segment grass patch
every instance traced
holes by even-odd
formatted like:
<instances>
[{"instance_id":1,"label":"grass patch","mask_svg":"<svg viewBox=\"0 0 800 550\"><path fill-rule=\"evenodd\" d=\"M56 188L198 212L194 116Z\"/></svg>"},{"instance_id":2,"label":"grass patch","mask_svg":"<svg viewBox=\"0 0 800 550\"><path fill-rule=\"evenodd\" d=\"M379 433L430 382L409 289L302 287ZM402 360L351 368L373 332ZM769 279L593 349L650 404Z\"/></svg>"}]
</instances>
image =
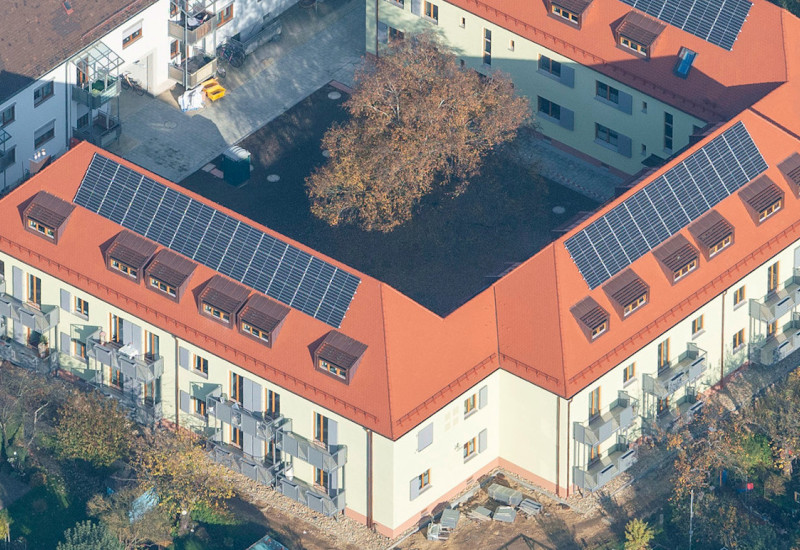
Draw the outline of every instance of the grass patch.
<instances>
[{"instance_id":1,"label":"grass patch","mask_svg":"<svg viewBox=\"0 0 800 550\"><path fill-rule=\"evenodd\" d=\"M243 522L234 518L231 523L206 523L198 520L198 526L194 532L176 539L169 550L244 550L268 533L266 527L252 522ZM220 521L220 517L213 516L208 519L212 521Z\"/></svg>"},{"instance_id":2,"label":"grass patch","mask_svg":"<svg viewBox=\"0 0 800 550\"><path fill-rule=\"evenodd\" d=\"M65 530L80 521L87 519L85 501L70 500L65 493L57 488L51 482L33 489L24 496L12 504L8 509L8 513L11 519L11 535L12 541L22 536L28 542L28 548L55 548L62 537Z\"/></svg>"}]
</instances>

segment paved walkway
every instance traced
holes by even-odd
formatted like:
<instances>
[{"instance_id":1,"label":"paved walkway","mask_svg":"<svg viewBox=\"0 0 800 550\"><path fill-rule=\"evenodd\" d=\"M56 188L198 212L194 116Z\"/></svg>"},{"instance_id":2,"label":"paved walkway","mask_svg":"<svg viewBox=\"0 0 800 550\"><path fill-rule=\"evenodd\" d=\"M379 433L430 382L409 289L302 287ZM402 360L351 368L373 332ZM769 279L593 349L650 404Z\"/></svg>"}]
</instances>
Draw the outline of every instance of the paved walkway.
<instances>
[{"instance_id":1,"label":"paved walkway","mask_svg":"<svg viewBox=\"0 0 800 550\"><path fill-rule=\"evenodd\" d=\"M120 102L120 112L123 128L122 137L109 150L172 181L180 181L217 156L230 145L239 141L266 124L333 79L351 86L354 72L364 54L365 34L365 5L363 0L327 0L314 9L303 9L298 4L281 16L283 31L279 39L262 47L251 55L241 69L228 68L228 77L221 83L229 90L225 97L201 110L185 113L178 109L174 92L168 92L156 98L135 96L131 91L124 92Z\"/></svg>"}]
</instances>

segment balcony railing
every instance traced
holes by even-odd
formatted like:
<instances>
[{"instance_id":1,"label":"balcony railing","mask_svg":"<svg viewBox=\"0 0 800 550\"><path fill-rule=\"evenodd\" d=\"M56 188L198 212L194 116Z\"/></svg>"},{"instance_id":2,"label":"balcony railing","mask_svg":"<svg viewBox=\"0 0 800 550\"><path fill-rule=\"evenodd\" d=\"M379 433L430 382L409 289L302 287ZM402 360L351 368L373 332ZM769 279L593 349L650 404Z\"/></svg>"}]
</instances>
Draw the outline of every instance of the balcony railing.
<instances>
[{"instance_id":1,"label":"balcony railing","mask_svg":"<svg viewBox=\"0 0 800 550\"><path fill-rule=\"evenodd\" d=\"M174 21L170 20L168 24L168 32L170 37L190 44L194 44L215 30L217 19L213 15L206 12L202 12L192 17L188 18L188 23L185 30L184 25L187 20Z\"/></svg>"},{"instance_id":2,"label":"balcony railing","mask_svg":"<svg viewBox=\"0 0 800 550\"><path fill-rule=\"evenodd\" d=\"M104 113L100 113L94 117L91 124L78 128L73 128L73 136L78 139L84 140L98 146L105 147L117 140L121 134L121 125L118 119Z\"/></svg>"},{"instance_id":3,"label":"balcony railing","mask_svg":"<svg viewBox=\"0 0 800 550\"><path fill-rule=\"evenodd\" d=\"M95 359L100 363L119 370L128 378L143 383L148 383L160 377L164 372L164 362L163 357L144 354L129 355L126 351L126 346L113 342L100 343L98 339L90 338L87 347L87 355Z\"/></svg>"},{"instance_id":4,"label":"balcony railing","mask_svg":"<svg viewBox=\"0 0 800 550\"><path fill-rule=\"evenodd\" d=\"M109 79L98 79L91 83L87 83L81 86L77 85L73 85L72 92L72 99L81 104L85 105L91 109L97 109L120 94L120 83L118 78L111 78Z\"/></svg>"},{"instance_id":5,"label":"balcony railing","mask_svg":"<svg viewBox=\"0 0 800 550\"><path fill-rule=\"evenodd\" d=\"M656 415L655 420L655 426L663 430L671 430L672 428L691 421L702 409L704 405L703 401L697 399L696 394L687 394L679 399L673 407Z\"/></svg>"},{"instance_id":6,"label":"balcony railing","mask_svg":"<svg viewBox=\"0 0 800 550\"><path fill-rule=\"evenodd\" d=\"M170 79L183 83L187 89L193 88L212 77L216 74L217 66L217 58L210 55L204 54L198 54L179 64L170 64L168 68L168 75ZM187 72L187 82L184 83L184 66L186 66Z\"/></svg>"},{"instance_id":7,"label":"balcony railing","mask_svg":"<svg viewBox=\"0 0 800 550\"><path fill-rule=\"evenodd\" d=\"M781 329L773 335L760 342L753 343L752 356L753 360L764 365L771 365L783 359L793 352L800 348L800 315L794 314L793 319L781 327Z\"/></svg>"},{"instance_id":8,"label":"balcony railing","mask_svg":"<svg viewBox=\"0 0 800 550\"><path fill-rule=\"evenodd\" d=\"M582 489L592 491L599 489L618 475L631 467L636 461L637 456L635 449L629 449L626 444L617 444L611 448L607 456L595 461L586 468L573 467L573 482Z\"/></svg>"},{"instance_id":9,"label":"balcony railing","mask_svg":"<svg viewBox=\"0 0 800 550\"><path fill-rule=\"evenodd\" d=\"M88 382L101 393L109 397L116 399L123 408L127 410L130 417L138 423L147 426L152 426L158 423L163 417L162 403L143 399L140 394L140 386L130 387L123 386L123 390L108 385L103 383L98 372L98 374L95 379Z\"/></svg>"},{"instance_id":10,"label":"balcony railing","mask_svg":"<svg viewBox=\"0 0 800 550\"><path fill-rule=\"evenodd\" d=\"M344 489L331 490L326 493L296 478L289 479L284 475L279 475L276 489L283 494L292 498L297 501L306 505L313 510L328 516L333 516L344 510L345 506L345 493Z\"/></svg>"},{"instance_id":11,"label":"balcony railing","mask_svg":"<svg viewBox=\"0 0 800 550\"><path fill-rule=\"evenodd\" d=\"M750 316L766 323L771 323L785 315L795 307L800 304L800 269L795 268L790 278L786 280L778 290L769 293L760 299L751 299L749 303Z\"/></svg>"},{"instance_id":12,"label":"balcony railing","mask_svg":"<svg viewBox=\"0 0 800 550\"><path fill-rule=\"evenodd\" d=\"M616 433L631 426L635 415L634 410L637 400L630 397L626 391L619 391L618 397L611 405L607 411L583 423L574 422L574 438L580 443L595 445L607 440Z\"/></svg>"},{"instance_id":13,"label":"balcony railing","mask_svg":"<svg viewBox=\"0 0 800 550\"><path fill-rule=\"evenodd\" d=\"M282 474L288 465L282 462L272 464L263 458L254 457L246 454L240 449L224 443L216 442L208 442L208 452L213 460L262 484L270 486L275 486L278 474Z\"/></svg>"},{"instance_id":14,"label":"balcony railing","mask_svg":"<svg viewBox=\"0 0 800 550\"><path fill-rule=\"evenodd\" d=\"M660 398L669 396L688 384L696 382L707 369L706 352L698 348L694 343L689 343L686 351L681 354L676 362L667 368L663 369L655 376L644 374L643 379L643 390Z\"/></svg>"},{"instance_id":15,"label":"balcony railing","mask_svg":"<svg viewBox=\"0 0 800 550\"><path fill-rule=\"evenodd\" d=\"M44 357L39 356L38 351L16 341L4 339L0 341L0 359L7 361L17 366L30 369L42 373L47 374L54 368L58 366L58 354L53 352Z\"/></svg>"},{"instance_id":16,"label":"balcony railing","mask_svg":"<svg viewBox=\"0 0 800 550\"><path fill-rule=\"evenodd\" d=\"M343 445L324 445L307 439L293 432L280 430L277 434L277 446L279 450L304 461L326 472L331 472L344 466L347 461L347 448Z\"/></svg>"},{"instance_id":17,"label":"balcony railing","mask_svg":"<svg viewBox=\"0 0 800 550\"><path fill-rule=\"evenodd\" d=\"M215 419L228 424L241 430L244 434L252 436L262 441L267 441L273 439L278 425L283 417L273 418L266 414L247 410L236 402L229 400L225 394L217 395L212 395L207 396L207 407L209 420Z\"/></svg>"},{"instance_id":18,"label":"balcony railing","mask_svg":"<svg viewBox=\"0 0 800 550\"><path fill-rule=\"evenodd\" d=\"M13 158L10 151L4 151L0 150L0 171L5 170L9 166L11 166L14 162Z\"/></svg>"},{"instance_id":19,"label":"balcony railing","mask_svg":"<svg viewBox=\"0 0 800 550\"><path fill-rule=\"evenodd\" d=\"M2 293L0 296L0 315L13 320L32 330L43 334L58 324L60 315L58 306L46 305L39 305L28 303L8 294Z\"/></svg>"}]
</instances>

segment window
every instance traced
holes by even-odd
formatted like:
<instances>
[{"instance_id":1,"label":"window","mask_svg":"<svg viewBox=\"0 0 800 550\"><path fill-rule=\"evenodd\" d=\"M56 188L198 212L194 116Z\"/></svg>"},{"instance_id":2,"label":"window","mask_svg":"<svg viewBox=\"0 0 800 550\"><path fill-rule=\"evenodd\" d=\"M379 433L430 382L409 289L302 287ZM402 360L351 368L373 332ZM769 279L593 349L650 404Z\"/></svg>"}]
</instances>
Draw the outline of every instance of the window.
<instances>
[{"instance_id":1,"label":"window","mask_svg":"<svg viewBox=\"0 0 800 550\"><path fill-rule=\"evenodd\" d=\"M231 432L230 441L231 445L242 449L243 443L243 434L241 430L235 427L231 426Z\"/></svg>"},{"instance_id":2,"label":"window","mask_svg":"<svg viewBox=\"0 0 800 550\"><path fill-rule=\"evenodd\" d=\"M600 386L591 391L590 395L589 406L589 417L592 418L600 413Z\"/></svg>"},{"instance_id":3,"label":"window","mask_svg":"<svg viewBox=\"0 0 800 550\"><path fill-rule=\"evenodd\" d=\"M386 44L405 39L403 32L384 23L379 21L378 24L378 38L380 43Z\"/></svg>"},{"instance_id":4,"label":"window","mask_svg":"<svg viewBox=\"0 0 800 550\"><path fill-rule=\"evenodd\" d=\"M700 315L699 317L695 318L692 322L692 334L695 335L702 331L704 328L704 316Z\"/></svg>"},{"instance_id":5,"label":"window","mask_svg":"<svg viewBox=\"0 0 800 550\"><path fill-rule=\"evenodd\" d=\"M78 340L72 340L73 348L72 352L73 356L80 358L85 361L87 359L86 348L86 343Z\"/></svg>"},{"instance_id":6,"label":"window","mask_svg":"<svg viewBox=\"0 0 800 550\"><path fill-rule=\"evenodd\" d=\"M314 441L326 445L328 444L328 434L329 423L326 417L318 413L314 413Z\"/></svg>"},{"instance_id":7,"label":"window","mask_svg":"<svg viewBox=\"0 0 800 550\"><path fill-rule=\"evenodd\" d=\"M202 417L206 417L207 415L206 403L204 400L196 398L197 397L192 397L192 405L191 409L193 413L197 415Z\"/></svg>"},{"instance_id":8,"label":"window","mask_svg":"<svg viewBox=\"0 0 800 550\"><path fill-rule=\"evenodd\" d=\"M571 23L579 24L580 20L578 15L575 13L559 6L555 4L551 4L551 13Z\"/></svg>"},{"instance_id":9,"label":"window","mask_svg":"<svg viewBox=\"0 0 800 550\"><path fill-rule=\"evenodd\" d=\"M483 63L486 65L491 65L491 40L492 34L490 29L484 29L483 38Z\"/></svg>"},{"instance_id":10,"label":"window","mask_svg":"<svg viewBox=\"0 0 800 550\"><path fill-rule=\"evenodd\" d=\"M477 394L473 394L466 399L465 398L464 405L464 415L465 417L476 410L477 400Z\"/></svg>"},{"instance_id":11,"label":"window","mask_svg":"<svg viewBox=\"0 0 800 550\"><path fill-rule=\"evenodd\" d=\"M560 120L561 116L561 107L557 104L539 96L538 99L538 112L556 120Z\"/></svg>"},{"instance_id":12,"label":"window","mask_svg":"<svg viewBox=\"0 0 800 550\"><path fill-rule=\"evenodd\" d=\"M280 413L280 394L271 390L267 390L267 402L266 411L269 415L273 417L277 417Z\"/></svg>"},{"instance_id":13,"label":"window","mask_svg":"<svg viewBox=\"0 0 800 550\"><path fill-rule=\"evenodd\" d=\"M556 77L561 77L562 68L561 63L553 60L545 56L540 56L539 61L539 70L543 71L552 75Z\"/></svg>"},{"instance_id":14,"label":"window","mask_svg":"<svg viewBox=\"0 0 800 550\"><path fill-rule=\"evenodd\" d=\"M231 4L221 10L218 15L218 26L221 26L232 20L234 15L234 6L232 2Z\"/></svg>"},{"instance_id":15,"label":"window","mask_svg":"<svg viewBox=\"0 0 800 550\"><path fill-rule=\"evenodd\" d=\"M657 414L659 416L668 412L670 407L670 399L668 395L666 397L658 399L657 404Z\"/></svg>"},{"instance_id":16,"label":"window","mask_svg":"<svg viewBox=\"0 0 800 550\"><path fill-rule=\"evenodd\" d=\"M510 40L508 49L513 52L515 49L515 42L514 40Z\"/></svg>"},{"instance_id":17,"label":"window","mask_svg":"<svg viewBox=\"0 0 800 550\"><path fill-rule=\"evenodd\" d=\"M88 126L89 122L90 113L86 113L78 118L76 124L77 124L77 128L83 128L87 126Z\"/></svg>"},{"instance_id":18,"label":"window","mask_svg":"<svg viewBox=\"0 0 800 550\"><path fill-rule=\"evenodd\" d=\"M391 43L395 41L402 41L404 38L404 32L390 26L388 29L388 42Z\"/></svg>"},{"instance_id":19,"label":"window","mask_svg":"<svg viewBox=\"0 0 800 550\"><path fill-rule=\"evenodd\" d=\"M778 288L779 280L779 262L776 262L768 267L768 286L767 293L775 292Z\"/></svg>"},{"instance_id":20,"label":"window","mask_svg":"<svg viewBox=\"0 0 800 550\"><path fill-rule=\"evenodd\" d=\"M620 35L619 40L620 45L631 50L640 55L647 56L647 47L644 45L625 36Z\"/></svg>"},{"instance_id":21,"label":"window","mask_svg":"<svg viewBox=\"0 0 800 550\"><path fill-rule=\"evenodd\" d=\"M28 293L27 298L29 302L36 304L41 305L41 279L29 273L28 278Z\"/></svg>"},{"instance_id":22,"label":"window","mask_svg":"<svg viewBox=\"0 0 800 550\"><path fill-rule=\"evenodd\" d=\"M85 317L89 317L89 305L87 301L83 299L76 296L74 300L74 312Z\"/></svg>"},{"instance_id":23,"label":"window","mask_svg":"<svg viewBox=\"0 0 800 550\"><path fill-rule=\"evenodd\" d=\"M339 378L346 380L347 376L347 370L332 363L323 358L319 358L319 368L334 375Z\"/></svg>"},{"instance_id":24,"label":"window","mask_svg":"<svg viewBox=\"0 0 800 550\"><path fill-rule=\"evenodd\" d=\"M729 234L721 240L709 248L709 258L712 257L718 253L731 244L732 240L732 234Z\"/></svg>"},{"instance_id":25,"label":"window","mask_svg":"<svg viewBox=\"0 0 800 550\"><path fill-rule=\"evenodd\" d=\"M592 340L598 337L606 331L608 326L608 320L603 320L600 324L592 328L591 335Z\"/></svg>"},{"instance_id":26,"label":"window","mask_svg":"<svg viewBox=\"0 0 800 550\"><path fill-rule=\"evenodd\" d=\"M670 151L673 149L673 114L664 112L664 149Z\"/></svg>"},{"instance_id":27,"label":"window","mask_svg":"<svg viewBox=\"0 0 800 550\"><path fill-rule=\"evenodd\" d=\"M596 97L603 99L612 103L619 104L619 90L606 84L596 80Z\"/></svg>"},{"instance_id":28,"label":"window","mask_svg":"<svg viewBox=\"0 0 800 550\"><path fill-rule=\"evenodd\" d=\"M589 463L590 463L598 459L599 459L599 444L595 445L592 445L589 450L589 454L588 459Z\"/></svg>"},{"instance_id":29,"label":"window","mask_svg":"<svg viewBox=\"0 0 800 550\"><path fill-rule=\"evenodd\" d=\"M149 280L150 286L173 297L176 297L176 291L174 287L165 283L154 277L150 276Z\"/></svg>"},{"instance_id":30,"label":"window","mask_svg":"<svg viewBox=\"0 0 800 550\"><path fill-rule=\"evenodd\" d=\"M53 229L31 218L28 218L28 226L38 232L52 239L56 237Z\"/></svg>"},{"instance_id":31,"label":"window","mask_svg":"<svg viewBox=\"0 0 800 550\"><path fill-rule=\"evenodd\" d=\"M158 381L154 380L143 384L143 393L144 403L148 405L152 405L160 401L160 378Z\"/></svg>"},{"instance_id":32,"label":"window","mask_svg":"<svg viewBox=\"0 0 800 550\"><path fill-rule=\"evenodd\" d=\"M3 127L9 124L15 120L15 107L16 106L12 105L0 112L0 127Z\"/></svg>"},{"instance_id":33,"label":"window","mask_svg":"<svg viewBox=\"0 0 800 550\"><path fill-rule=\"evenodd\" d=\"M173 40L170 45L170 56L172 60L180 54L180 41L176 40Z\"/></svg>"},{"instance_id":34,"label":"window","mask_svg":"<svg viewBox=\"0 0 800 550\"><path fill-rule=\"evenodd\" d=\"M235 373L231 373L231 384L230 399L242 405L243 395L243 377Z\"/></svg>"},{"instance_id":35,"label":"window","mask_svg":"<svg viewBox=\"0 0 800 550\"><path fill-rule=\"evenodd\" d=\"M465 17L461 17L460 20L460 27L465 29L466 21Z\"/></svg>"},{"instance_id":36,"label":"window","mask_svg":"<svg viewBox=\"0 0 800 550\"><path fill-rule=\"evenodd\" d=\"M110 385L120 390L122 390L124 386L123 376L120 370L112 368L111 370Z\"/></svg>"},{"instance_id":37,"label":"window","mask_svg":"<svg viewBox=\"0 0 800 550\"><path fill-rule=\"evenodd\" d=\"M744 336L745 332L744 329L741 329L733 335L733 350L736 351L744 345Z\"/></svg>"},{"instance_id":38,"label":"window","mask_svg":"<svg viewBox=\"0 0 800 550\"><path fill-rule=\"evenodd\" d=\"M219 309L209 304L204 302L203 305L203 311L207 314L219 319L226 323L230 323L230 314Z\"/></svg>"},{"instance_id":39,"label":"window","mask_svg":"<svg viewBox=\"0 0 800 550\"><path fill-rule=\"evenodd\" d=\"M619 134L616 132L600 124L596 124L596 132L595 137L596 141L599 141L607 144L615 148L618 146L619 138Z\"/></svg>"},{"instance_id":40,"label":"window","mask_svg":"<svg viewBox=\"0 0 800 550\"><path fill-rule=\"evenodd\" d=\"M734 291L733 301L733 305L736 306L743 302L745 298L745 286L743 285Z\"/></svg>"},{"instance_id":41,"label":"window","mask_svg":"<svg viewBox=\"0 0 800 550\"><path fill-rule=\"evenodd\" d=\"M694 270L697 266L697 258L694 258L686 264L677 270L673 272L674 281L677 281L682 278L686 275Z\"/></svg>"},{"instance_id":42,"label":"window","mask_svg":"<svg viewBox=\"0 0 800 550\"><path fill-rule=\"evenodd\" d=\"M664 369L669 368L670 364L670 342L668 338L658 344L657 352L658 354L658 361L657 363L659 372Z\"/></svg>"},{"instance_id":43,"label":"window","mask_svg":"<svg viewBox=\"0 0 800 550\"><path fill-rule=\"evenodd\" d=\"M138 40L142 38L142 26L140 22L138 27L128 30L124 36L122 42L122 47L126 48Z\"/></svg>"},{"instance_id":44,"label":"window","mask_svg":"<svg viewBox=\"0 0 800 550\"><path fill-rule=\"evenodd\" d=\"M431 482L430 469L428 469L419 476L418 475L419 487L420 491L430 486Z\"/></svg>"},{"instance_id":45,"label":"window","mask_svg":"<svg viewBox=\"0 0 800 550\"><path fill-rule=\"evenodd\" d=\"M208 374L208 359L197 355L194 356L193 367L194 370L207 376Z\"/></svg>"},{"instance_id":46,"label":"window","mask_svg":"<svg viewBox=\"0 0 800 550\"><path fill-rule=\"evenodd\" d=\"M647 148L646 144L641 144L641 156L646 156L647 154Z\"/></svg>"},{"instance_id":47,"label":"window","mask_svg":"<svg viewBox=\"0 0 800 550\"><path fill-rule=\"evenodd\" d=\"M118 343L122 343L123 335L123 326L124 322L121 318L117 316L112 314L110 317L110 341Z\"/></svg>"},{"instance_id":48,"label":"window","mask_svg":"<svg viewBox=\"0 0 800 550\"><path fill-rule=\"evenodd\" d=\"M769 323L768 322L767 329L767 337L774 337L777 331L777 320L776 320Z\"/></svg>"},{"instance_id":49,"label":"window","mask_svg":"<svg viewBox=\"0 0 800 550\"><path fill-rule=\"evenodd\" d=\"M642 101L642 105L641 110L642 113L647 113L648 105L646 101Z\"/></svg>"},{"instance_id":50,"label":"window","mask_svg":"<svg viewBox=\"0 0 800 550\"><path fill-rule=\"evenodd\" d=\"M171 0L170 5L170 16L174 16L178 14L180 9L178 5L179 0Z\"/></svg>"},{"instance_id":51,"label":"window","mask_svg":"<svg viewBox=\"0 0 800 550\"><path fill-rule=\"evenodd\" d=\"M137 270L120 261L110 257L110 266L114 269L123 273L135 279L138 275Z\"/></svg>"},{"instance_id":52,"label":"window","mask_svg":"<svg viewBox=\"0 0 800 550\"><path fill-rule=\"evenodd\" d=\"M38 148L55 137L55 121L52 121L38 129L34 134L34 148Z\"/></svg>"},{"instance_id":53,"label":"window","mask_svg":"<svg viewBox=\"0 0 800 550\"><path fill-rule=\"evenodd\" d=\"M51 81L40 86L34 90L34 106L37 106L54 95L54 83Z\"/></svg>"},{"instance_id":54,"label":"window","mask_svg":"<svg viewBox=\"0 0 800 550\"><path fill-rule=\"evenodd\" d=\"M314 468L315 471L314 476L314 484L323 489L327 491L328 485L328 476L322 469L318 468Z\"/></svg>"},{"instance_id":55,"label":"window","mask_svg":"<svg viewBox=\"0 0 800 550\"><path fill-rule=\"evenodd\" d=\"M269 344L269 333L255 327L248 323L243 321L242 324L242 329L243 331L252 335L255 337L265 341Z\"/></svg>"},{"instance_id":56,"label":"window","mask_svg":"<svg viewBox=\"0 0 800 550\"><path fill-rule=\"evenodd\" d=\"M635 363L631 363L631 364L625 367L623 373L623 383L627 383L635 378Z\"/></svg>"},{"instance_id":57,"label":"window","mask_svg":"<svg viewBox=\"0 0 800 550\"><path fill-rule=\"evenodd\" d=\"M145 332L145 352L149 357L154 358L159 356L159 337L151 332Z\"/></svg>"},{"instance_id":58,"label":"window","mask_svg":"<svg viewBox=\"0 0 800 550\"><path fill-rule=\"evenodd\" d=\"M427 1L424 1L424 15L428 18L434 21L438 24L438 7L437 5Z\"/></svg>"},{"instance_id":59,"label":"window","mask_svg":"<svg viewBox=\"0 0 800 550\"><path fill-rule=\"evenodd\" d=\"M472 457L476 454L476 438L474 437L465 442L463 446L463 457L465 461Z\"/></svg>"},{"instance_id":60,"label":"window","mask_svg":"<svg viewBox=\"0 0 800 550\"><path fill-rule=\"evenodd\" d=\"M639 308L646 303L647 299L647 295L645 292L633 301L624 306L623 311L623 316L627 316Z\"/></svg>"},{"instance_id":61,"label":"window","mask_svg":"<svg viewBox=\"0 0 800 550\"><path fill-rule=\"evenodd\" d=\"M759 212L759 222L762 222L773 214L781 209L782 205L782 197L781 197L764 209Z\"/></svg>"},{"instance_id":62,"label":"window","mask_svg":"<svg viewBox=\"0 0 800 550\"><path fill-rule=\"evenodd\" d=\"M6 150L4 154L0 158L0 173L4 172L9 166L13 165L16 161L16 146L12 146Z\"/></svg>"}]
</instances>

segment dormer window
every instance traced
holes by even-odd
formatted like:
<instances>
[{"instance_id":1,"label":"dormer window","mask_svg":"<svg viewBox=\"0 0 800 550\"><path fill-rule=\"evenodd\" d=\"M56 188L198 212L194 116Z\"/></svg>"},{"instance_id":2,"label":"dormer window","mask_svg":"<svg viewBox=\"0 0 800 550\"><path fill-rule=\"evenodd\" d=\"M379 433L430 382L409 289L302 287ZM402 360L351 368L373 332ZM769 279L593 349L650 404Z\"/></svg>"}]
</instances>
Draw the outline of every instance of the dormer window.
<instances>
[{"instance_id":1,"label":"dormer window","mask_svg":"<svg viewBox=\"0 0 800 550\"><path fill-rule=\"evenodd\" d=\"M30 232L57 244L59 236L63 233L64 228L69 217L74 209L74 205L41 190L32 198L24 210L24 219L25 229Z\"/></svg>"},{"instance_id":2,"label":"dormer window","mask_svg":"<svg viewBox=\"0 0 800 550\"><path fill-rule=\"evenodd\" d=\"M118 260L112 258L110 262L111 267L135 279L138 277L138 271L134 268Z\"/></svg>"},{"instance_id":3,"label":"dormer window","mask_svg":"<svg viewBox=\"0 0 800 550\"><path fill-rule=\"evenodd\" d=\"M715 255L720 252L732 243L732 234L728 234L715 244L709 248L709 257L713 257Z\"/></svg>"},{"instance_id":4,"label":"dormer window","mask_svg":"<svg viewBox=\"0 0 800 550\"><path fill-rule=\"evenodd\" d=\"M691 225L689 227L689 232L693 235L705 257L709 260L733 244L734 238L733 227L716 210L711 210Z\"/></svg>"},{"instance_id":5,"label":"dormer window","mask_svg":"<svg viewBox=\"0 0 800 550\"><path fill-rule=\"evenodd\" d=\"M621 20L615 31L615 36L619 47L640 57L649 58L652 47L665 27L664 24L639 12L631 11Z\"/></svg>"},{"instance_id":6,"label":"dormer window","mask_svg":"<svg viewBox=\"0 0 800 550\"><path fill-rule=\"evenodd\" d=\"M172 286L150 275L149 280L150 286L163 292L173 297L177 297L176 289Z\"/></svg>"},{"instance_id":7,"label":"dormer window","mask_svg":"<svg viewBox=\"0 0 800 550\"><path fill-rule=\"evenodd\" d=\"M782 206L782 197L775 200L765 208L761 209L759 213L759 220L760 222L765 220L773 214L780 210Z\"/></svg>"},{"instance_id":8,"label":"dormer window","mask_svg":"<svg viewBox=\"0 0 800 550\"><path fill-rule=\"evenodd\" d=\"M782 209L784 197L784 192L770 179L765 175L762 176L751 182L744 187L739 191L739 196L743 200L756 224L760 224L764 222Z\"/></svg>"},{"instance_id":9,"label":"dormer window","mask_svg":"<svg viewBox=\"0 0 800 550\"><path fill-rule=\"evenodd\" d=\"M620 45L630 49L639 54L643 56L648 56L648 47L624 35L620 35L619 40Z\"/></svg>"},{"instance_id":10,"label":"dormer window","mask_svg":"<svg viewBox=\"0 0 800 550\"><path fill-rule=\"evenodd\" d=\"M330 331L317 348L314 355L314 360L316 368L333 377L348 383L352 380L365 351L368 346L337 331Z\"/></svg>"},{"instance_id":11,"label":"dormer window","mask_svg":"<svg viewBox=\"0 0 800 550\"><path fill-rule=\"evenodd\" d=\"M571 308L571 312L578 322L581 329L584 334L590 342L595 340L607 331L609 327L609 313L593 299L588 297L583 300Z\"/></svg>"},{"instance_id":12,"label":"dormer window","mask_svg":"<svg viewBox=\"0 0 800 550\"><path fill-rule=\"evenodd\" d=\"M249 298L239 314L240 331L247 336L257 340L268 347L272 347L289 313L289 308L260 294L255 294Z\"/></svg>"},{"instance_id":13,"label":"dormer window","mask_svg":"<svg viewBox=\"0 0 800 550\"><path fill-rule=\"evenodd\" d=\"M672 283L679 281L697 268L698 264L699 252L683 235L678 234L661 245L654 251L654 255L659 262L665 274Z\"/></svg>"},{"instance_id":14,"label":"dormer window","mask_svg":"<svg viewBox=\"0 0 800 550\"><path fill-rule=\"evenodd\" d=\"M249 289L220 275L216 275L209 280L198 296L198 309L201 314L222 324L233 327L236 323L236 316L250 294Z\"/></svg>"},{"instance_id":15,"label":"dormer window","mask_svg":"<svg viewBox=\"0 0 800 550\"><path fill-rule=\"evenodd\" d=\"M692 271L697 267L697 258L694 258L677 270L673 272L673 277L674 281L677 281Z\"/></svg>"},{"instance_id":16,"label":"dormer window","mask_svg":"<svg viewBox=\"0 0 800 550\"><path fill-rule=\"evenodd\" d=\"M147 285L149 289L162 294L173 301L179 302L197 265L193 262L171 250L160 250L153 258L146 268Z\"/></svg>"},{"instance_id":17,"label":"dormer window","mask_svg":"<svg viewBox=\"0 0 800 550\"><path fill-rule=\"evenodd\" d=\"M140 273L157 249L157 245L135 233L125 230L118 234L105 251L106 263L110 271L123 275L138 282Z\"/></svg>"},{"instance_id":18,"label":"dormer window","mask_svg":"<svg viewBox=\"0 0 800 550\"><path fill-rule=\"evenodd\" d=\"M580 28L582 22L582 18L584 13L590 4L592 0L547 0L549 15L558 20Z\"/></svg>"},{"instance_id":19,"label":"dormer window","mask_svg":"<svg viewBox=\"0 0 800 550\"><path fill-rule=\"evenodd\" d=\"M579 16L575 13L568 10L554 3L555 4L551 4L551 12L556 15L572 23L579 24L580 20Z\"/></svg>"},{"instance_id":20,"label":"dormer window","mask_svg":"<svg viewBox=\"0 0 800 550\"><path fill-rule=\"evenodd\" d=\"M620 317L624 319L645 305L649 300L649 288L644 282L633 270L627 269L617 275L602 288L610 299Z\"/></svg>"},{"instance_id":21,"label":"dormer window","mask_svg":"<svg viewBox=\"0 0 800 550\"><path fill-rule=\"evenodd\" d=\"M796 196L800 196L800 154L794 152L793 154L780 163L778 167L785 179Z\"/></svg>"},{"instance_id":22,"label":"dormer window","mask_svg":"<svg viewBox=\"0 0 800 550\"><path fill-rule=\"evenodd\" d=\"M625 305L623 311L623 317L628 315L642 306L647 303L647 293L645 292L640 295L632 301Z\"/></svg>"}]
</instances>

